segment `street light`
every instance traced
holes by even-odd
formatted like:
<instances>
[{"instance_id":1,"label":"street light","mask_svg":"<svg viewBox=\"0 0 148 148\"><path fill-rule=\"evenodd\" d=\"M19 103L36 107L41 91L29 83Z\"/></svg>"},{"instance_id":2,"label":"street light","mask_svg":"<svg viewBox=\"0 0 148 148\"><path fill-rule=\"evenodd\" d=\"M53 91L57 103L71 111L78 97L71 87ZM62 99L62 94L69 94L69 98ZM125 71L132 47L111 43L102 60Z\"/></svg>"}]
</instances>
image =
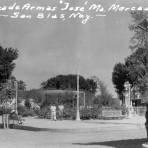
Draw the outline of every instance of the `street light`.
<instances>
[{"instance_id":1,"label":"street light","mask_svg":"<svg viewBox=\"0 0 148 148\"><path fill-rule=\"evenodd\" d=\"M76 114L76 121L80 121L80 105L79 107L80 96L79 83L79 77L80 79L79 72L80 66L80 62L81 56L79 51L76 56L77 56L77 62L78 60L77 67L78 65L77 70L77 81L76 79L77 83L77 101Z\"/></svg>"},{"instance_id":2,"label":"street light","mask_svg":"<svg viewBox=\"0 0 148 148\"><path fill-rule=\"evenodd\" d=\"M80 121L80 116L79 103L79 72L77 75L77 105L76 118L77 121Z\"/></svg>"}]
</instances>

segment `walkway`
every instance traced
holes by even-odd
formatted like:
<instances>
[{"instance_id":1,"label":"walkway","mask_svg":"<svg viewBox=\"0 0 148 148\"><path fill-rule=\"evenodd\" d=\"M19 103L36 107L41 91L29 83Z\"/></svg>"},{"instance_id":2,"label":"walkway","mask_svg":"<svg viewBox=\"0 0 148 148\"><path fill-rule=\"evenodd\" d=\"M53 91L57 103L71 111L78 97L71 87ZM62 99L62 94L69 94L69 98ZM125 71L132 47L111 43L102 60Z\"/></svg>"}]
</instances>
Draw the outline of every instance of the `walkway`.
<instances>
[{"instance_id":1,"label":"walkway","mask_svg":"<svg viewBox=\"0 0 148 148\"><path fill-rule=\"evenodd\" d=\"M146 142L146 132L144 126L144 121L145 121L144 117L135 117L131 119L115 120L97 120L75 121L52 121L45 119L36 119L31 117L26 119L24 125L19 129L21 130L15 129L1 129L0 140L0 147L5 148L141 148L142 143Z\"/></svg>"},{"instance_id":2,"label":"walkway","mask_svg":"<svg viewBox=\"0 0 148 148\"><path fill-rule=\"evenodd\" d=\"M79 131L85 132L94 131L111 130L117 130L121 129L122 130L135 129L140 128L144 128L145 119L144 117L136 116L137 117L133 117L130 119L112 120L88 120L74 121L69 120L57 121L52 121L48 119L43 119L31 118L26 118L26 120L24 124L26 126L40 128L52 130L59 132L64 130L65 131Z\"/></svg>"}]
</instances>

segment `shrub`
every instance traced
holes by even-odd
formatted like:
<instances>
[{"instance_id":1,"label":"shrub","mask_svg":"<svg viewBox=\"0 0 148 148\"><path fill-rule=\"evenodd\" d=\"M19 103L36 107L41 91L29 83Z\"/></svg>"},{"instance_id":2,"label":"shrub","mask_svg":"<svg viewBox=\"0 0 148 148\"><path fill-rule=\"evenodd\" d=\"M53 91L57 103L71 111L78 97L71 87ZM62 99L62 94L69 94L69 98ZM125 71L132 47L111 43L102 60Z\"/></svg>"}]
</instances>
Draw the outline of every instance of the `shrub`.
<instances>
[{"instance_id":1,"label":"shrub","mask_svg":"<svg viewBox=\"0 0 148 148\"><path fill-rule=\"evenodd\" d=\"M45 118L49 119L51 115L50 110L50 108L48 107L43 107L45 108L41 108L38 112L38 116L41 118Z\"/></svg>"},{"instance_id":2,"label":"shrub","mask_svg":"<svg viewBox=\"0 0 148 148\"><path fill-rule=\"evenodd\" d=\"M25 108L26 106L29 110L31 108L31 104L29 99L26 99L25 102Z\"/></svg>"},{"instance_id":3,"label":"shrub","mask_svg":"<svg viewBox=\"0 0 148 148\"><path fill-rule=\"evenodd\" d=\"M63 118L66 119L75 119L76 114L76 110L73 108L65 107L67 108L64 108L63 114ZM50 108L51 107L47 106L43 108L41 108L38 112L38 114L39 118L43 118L50 119L51 117L51 113ZM56 111L56 116L58 120L59 117L58 108Z\"/></svg>"},{"instance_id":4,"label":"shrub","mask_svg":"<svg viewBox=\"0 0 148 148\"><path fill-rule=\"evenodd\" d=\"M128 114L128 109L124 104L121 108L122 112L122 115L124 115Z\"/></svg>"},{"instance_id":5,"label":"shrub","mask_svg":"<svg viewBox=\"0 0 148 148\"><path fill-rule=\"evenodd\" d=\"M101 113L102 109L97 107L92 107L94 108L84 108L80 109L80 118L83 120L92 119L96 119L100 117L98 116L102 114ZM73 120L76 119L76 108L65 107L63 113L63 119ZM38 116L41 118L45 118L50 119L51 115L50 107L43 107L45 108L41 108L38 113ZM59 118L58 111L57 109L56 115L57 119Z\"/></svg>"},{"instance_id":6,"label":"shrub","mask_svg":"<svg viewBox=\"0 0 148 148\"><path fill-rule=\"evenodd\" d=\"M39 115L40 111L40 109L35 109L33 108L34 113L37 115Z\"/></svg>"},{"instance_id":7,"label":"shrub","mask_svg":"<svg viewBox=\"0 0 148 148\"><path fill-rule=\"evenodd\" d=\"M97 119L99 116L100 112L99 108L92 108L91 111L91 118L93 119Z\"/></svg>"},{"instance_id":8,"label":"shrub","mask_svg":"<svg viewBox=\"0 0 148 148\"><path fill-rule=\"evenodd\" d=\"M96 119L100 117L98 116L102 113L101 112L100 108L96 108L95 107L91 108L85 108L81 109L80 114L81 119L85 120L88 119Z\"/></svg>"},{"instance_id":9,"label":"shrub","mask_svg":"<svg viewBox=\"0 0 148 148\"><path fill-rule=\"evenodd\" d=\"M87 108L83 108L82 110L81 108L80 115L81 119L85 119L84 120L92 118L91 117L91 109Z\"/></svg>"},{"instance_id":10,"label":"shrub","mask_svg":"<svg viewBox=\"0 0 148 148\"><path fill-rule=\"evenodd\" d=\"M76 117L76 109L74 108L64 108L63 117L65 119L75 119Z\"/></svg>"},{"instance_id":11,"label":"shrub","mask_svg":"<svg viewBox=\"0 0 148 148\"><path fill-rule=\"evenodd\" d=\"M36 115L34 111L31 109L27 109L23 112L22 116L24 117L31 116L35 116Z\"/></svg>"},{"instance_id":12,"label":"shrub","mask_svg":"<svg viewBox=\"0 0 148 148\"><path fill-rule=\"evenodd\" d=\"M18 109L18 114L22 115L23 113L24 111L25 113L26 107L25 106L19 105L18 104L17 111Z\"/></svg>"},{"instance_id":13,"label":"shrub","mask_svg":"<svg viewBox=\"0 0 148 148\"><path fill-rule=\"evenodd\" d=\"M19 105L17 109L18 109L18 114L24 117L29 116L35 116L36 115L34 111L35 110L29 109L24 106Z\"/></svg>"}]
</instances>

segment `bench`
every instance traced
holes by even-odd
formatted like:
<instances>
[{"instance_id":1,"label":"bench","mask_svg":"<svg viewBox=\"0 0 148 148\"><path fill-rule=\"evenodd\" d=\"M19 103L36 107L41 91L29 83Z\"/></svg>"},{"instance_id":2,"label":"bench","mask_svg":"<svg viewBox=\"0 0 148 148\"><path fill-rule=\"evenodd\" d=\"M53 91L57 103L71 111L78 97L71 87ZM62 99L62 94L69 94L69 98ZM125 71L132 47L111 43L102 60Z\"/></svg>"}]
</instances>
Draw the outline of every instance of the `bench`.
<instances>
[{"instance_id":1,"label":"bench","mask_svg":"<svg viewBox=\"0 0 148 148\"><path fill-rule=\"evenodd\" d=\"M105 119L122 119L123 118L122 111L120 110L102 110L102 118Z\"/></svg>"}]
</instances>

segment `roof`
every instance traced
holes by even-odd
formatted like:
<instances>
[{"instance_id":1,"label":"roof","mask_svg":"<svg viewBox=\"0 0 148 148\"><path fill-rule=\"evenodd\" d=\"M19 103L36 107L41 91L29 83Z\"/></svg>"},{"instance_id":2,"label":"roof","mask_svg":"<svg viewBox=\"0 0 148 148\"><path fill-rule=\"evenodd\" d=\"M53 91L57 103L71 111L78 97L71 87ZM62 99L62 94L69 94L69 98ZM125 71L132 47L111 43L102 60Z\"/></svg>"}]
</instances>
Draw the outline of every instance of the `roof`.
<instances>
[{"instance_id":1,"label":"roof","mask_svg":"<svg viewBox=\"0 0 148 148\"><path fill-rule=\"evenodd\" d=\"M40 90L41 93L46 94L59 94L68 93L72 93L76 94L78 92L74 90ZM83 91L79 91L79 93L85 93Z\"/></svg>"}]
</instances>

